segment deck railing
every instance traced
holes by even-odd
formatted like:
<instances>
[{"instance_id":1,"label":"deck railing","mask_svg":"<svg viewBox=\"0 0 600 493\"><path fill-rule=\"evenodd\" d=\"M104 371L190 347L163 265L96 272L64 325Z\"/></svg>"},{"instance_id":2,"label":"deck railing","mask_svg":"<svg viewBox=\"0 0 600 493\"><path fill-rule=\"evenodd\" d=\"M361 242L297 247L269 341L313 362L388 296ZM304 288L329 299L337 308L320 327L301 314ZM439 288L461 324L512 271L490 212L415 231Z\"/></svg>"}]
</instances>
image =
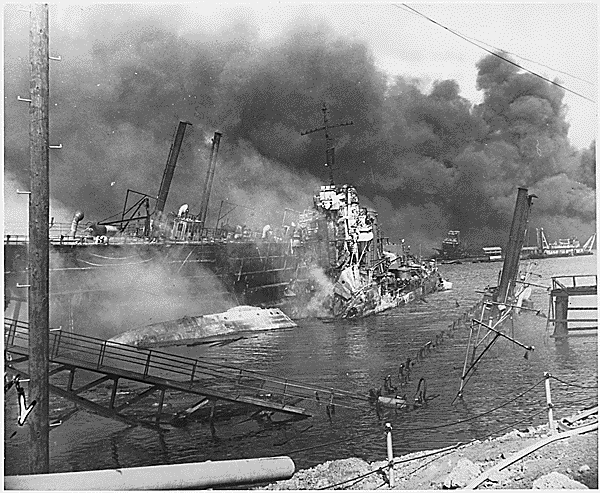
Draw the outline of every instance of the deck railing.
<instances>
[{"instance_id":1,"label":"deck railing","mask_svg":"<svg viewBox=\"0 0 600 493\"><path fill-rule=\"evenodd\" d=\"M84 363L97 369L106 371L112 368L133 372L141 379L152 377L174 380L191 385L200 384L217 389L222 388L234 388L276 396L285 403L285 399L315 399L317 392L326 400L335 398L339 405L344 406L340 401L349 400L368 401L367 397L342 390L310 385L284 378L255 371L208 361L204 359L195 359L150 349L142 349L132 346L74 333L59 329L50 329L49 342L49 357L51 362L71 361ZM9 353L11 348L20 348L21 352L28 349L29 339L29 323L5 318L5 348Z\"/></svg>"}]
</instances>

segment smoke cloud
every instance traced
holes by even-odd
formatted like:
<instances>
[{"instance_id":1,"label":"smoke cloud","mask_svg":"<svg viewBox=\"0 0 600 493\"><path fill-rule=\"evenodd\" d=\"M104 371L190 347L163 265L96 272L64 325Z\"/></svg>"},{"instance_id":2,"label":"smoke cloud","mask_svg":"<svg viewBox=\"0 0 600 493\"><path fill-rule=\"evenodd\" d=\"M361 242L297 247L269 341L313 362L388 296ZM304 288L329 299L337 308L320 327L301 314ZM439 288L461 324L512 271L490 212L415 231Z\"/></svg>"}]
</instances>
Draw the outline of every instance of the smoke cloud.
<instances>
[{"instance_id":1,"label":"smoke cloud","mask_svg":"<svg viewBox=\"0 0 600 493\"><path fill-rule=\"evenodd\" d=\"M119 248L118 257L111 253L101 254L101 249L83 253L78 259L79 266L90 268L104 266L96 270L73 271L73 266L60 255L51 255L51 268L53 272L50 289L52 294L51 325L69 331L106 339L118 334L153 323L210 313L220 313L234 306L238 303L214 273L194 263L179 262L176 270L169 262L169 257L155 259L152 253L141 254L139 248ZM66 268L69 273L66 279L61 276L61 271Z\"/></svg>"},{"instance_id":2,"label":"smoke cloud","mask_svg":"<svg viewBox=\"0 0 600 493\"><path fill-rule=\"evenodd\" d=\"M181 32L182 11L162 6L98 5L87 8L65 7L50 25L51 53L60 53L63 61L51 64L51 142L64 144L62 149L51 151L51 196L67 211L83 210L88 220L101 220L121 211L127 188L156 196L178 121L190 121L165 209L175 211L184 202L197 214L214 131L223 132L207 225L216 224L219 208L229 222L244 222L254 228L281 221L285 207L300 210L310 207L314 191L326 178L323 131L302 136L300 132L322 126L322 102L329 104L331 125L352 120L353 125L330 131L335 145L335 181L356 184L362 199L377 209L384 233L397 243L401 237L425 250L438 245L448 229L458 229L470 245L502 245L506 242L518 185L538 195L530 219L530 227L543 227L549 239L568 236L588 237L595 229L595 143L580 153L568 143L563 90L488 54L479 61L477 83L484 96L481 104L474 106L460 95L460 86L453 80L439 80L426 93L418 80L400 77L391 80L376 66L373 55L365 42L333 32L326 24L299 23L271 37L261 36L256 22L242 9L233 11L225 26L211 26L200 18L195 29ZM18 24L16 12L6 8L5 41L5 171L24 187L28 182L28 115L15 96L28 94L27 26Z\"/></svg>"}]
</instances>

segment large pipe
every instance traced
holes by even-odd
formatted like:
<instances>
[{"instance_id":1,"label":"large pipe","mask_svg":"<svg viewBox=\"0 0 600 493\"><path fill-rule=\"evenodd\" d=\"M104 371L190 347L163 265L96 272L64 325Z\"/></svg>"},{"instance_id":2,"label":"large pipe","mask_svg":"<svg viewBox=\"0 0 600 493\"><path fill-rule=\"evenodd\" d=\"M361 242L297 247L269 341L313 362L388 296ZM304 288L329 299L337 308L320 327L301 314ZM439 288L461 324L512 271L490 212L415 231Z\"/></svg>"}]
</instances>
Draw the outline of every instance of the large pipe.
<instances>
[{"instance_id":1,"label":"large pipe","mask_svg":"<svg viewBox=\"0 0 600 493\"><path fill-rule=\"evenodd\" d=\"M516 278L518 271L520 256L523 247L525 231L527 224L531 202L535 195L528 195L526 188L519 187L517 197L513 218L502 271L497 300L501 303L506 303L511 290L511 284Z\"/></svg>"},{"instance_id":2,"label":"large pipe","mask_svg":"<svg viewBox=\"0 0 600 493\"><path fill-rule=\"evenodd\" d=\"M202 227L204 227L208 208L209 199L210 197L215 170L216 159L218 151L220 140L222 134L218 132L215 132L211 152L210 159L205 182L200 210L198 217Z\"/></svg>"},{"instance_id":3,"label":"large pipe","mask_svg":"<svg viewBox=\"0 0 600 493\"><path fill-rule=\"evenodd\" d=\"M49 491L47 490L118 490L122 491L133 490L154 490L201 489L275 481L292 478L296 467L291 458L284 456L276 457L180 464L87 471L31 475L5 476L4 485L5 489Z\"/></svg>"},{"instance_id":4,"label":"large pipe","mask_svg":"<svg viewBox=\"0 0 600 493\"><path fill-rule=\"evenodd\" d=\"M81 211L76 211L73 217L73 219L71 225L70 236L71 238L75 238L76 233L79 222L84 218L84 213Z\"/></svg>"},{"instance_id":5,"label":"large pipe","mask_svg":"<svg viewBox=\"0 0 600 493\"><path fill-rule=\"evenodd\" d=\"M169 191L174 172L184 135L186 126L192 124L188 122L180 121L178 127L174 141L171 147L162 179L158 194L156 206L155 210L158 212L163 212Z\"/></svg>"}]
</instances>

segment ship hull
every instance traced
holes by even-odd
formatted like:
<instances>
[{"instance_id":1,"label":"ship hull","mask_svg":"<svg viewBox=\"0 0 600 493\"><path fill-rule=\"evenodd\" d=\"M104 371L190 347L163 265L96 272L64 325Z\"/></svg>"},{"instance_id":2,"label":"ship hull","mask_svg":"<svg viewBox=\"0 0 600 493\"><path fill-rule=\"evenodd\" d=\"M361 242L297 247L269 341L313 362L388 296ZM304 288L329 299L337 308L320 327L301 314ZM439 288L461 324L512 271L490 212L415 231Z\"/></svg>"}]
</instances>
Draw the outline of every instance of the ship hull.
<instances>
[{"instance_id":1,"label":"ship hull","mask_svg":"<svg viewBox=\"0 0 600 493\"><path fill-rule=\"evenodd\" d=\"M275 308L264 309L250 306L239 306L230 309L223 313L186 317L177 320L154 323L148 326L128 331L110 339L109 342L131 345L142 348L152 348L182 345L191 345L236 339L252 333L298 327L295 323L280 310Z\"/></svg>"},{"instance_id":2,"label":"ship hull","mask_svg":"<svg viewBox=\"0 0 600 493\"><path fill-rule=\"evenodd\" d=\"M274 242L170 243L128 242L130 243L68 245L52 244L50 248L50 309L52 326L74 329L83 327L87 332L96 333L99 328L110 334L109 326L114 319L116 325L120 315L131 315L139 312L140 318L162 304L168 304L171 299L184 296L189 300L218 300L223 309L239 304L248 305L269 305L284 297L284 291L290 279L303 276L305 269L300 256L291 253L288 245ZM19 286L27 286L27 243L5 244L5 317L23 319L26 315L27 289Z\"/></svg>"}]
</instances>

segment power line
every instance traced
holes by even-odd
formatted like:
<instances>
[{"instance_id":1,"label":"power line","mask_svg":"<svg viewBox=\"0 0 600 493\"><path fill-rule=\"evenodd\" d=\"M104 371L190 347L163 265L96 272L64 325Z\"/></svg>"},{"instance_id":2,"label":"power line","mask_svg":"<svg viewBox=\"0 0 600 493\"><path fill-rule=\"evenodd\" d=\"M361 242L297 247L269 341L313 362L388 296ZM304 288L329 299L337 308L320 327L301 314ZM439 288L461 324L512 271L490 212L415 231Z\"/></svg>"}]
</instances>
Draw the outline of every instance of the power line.
<instances>
[{"instance_id":1,"label":"power line","mask_svg":"<svg viewBox=\"0 0 600 493\"><path fill-rule=\"evenodd\" d=\"M595 85L595 83L560 70L551 67L541 63L535 61L501 48L498 48L490 44L485 42L469 36L463 35L465 37L491 47L495 49L517 57L527 61L531 62L553 71L576 79L591 85Z\"/></svg>"},{"instance_id":2,"label":"power line","mask_svg":"<svg viewBox=\"0 0 600 493\"><path fill-rule=\"evenodd\" d=\"M403 6L453 34L487 52L492 55L525 71L552 84L591 102L595 103L597 102L581 94L569 89L562 85L538 74L522 66L517 63L498 54L476 43L470 39L426 16L415 9L405 4L402 4ZM392 4L397 7L402 8L396 4Z\"/></svg>"},{"instance_id":3,"label":"power line","mask_svg":"<svg viewBox=\"0 0 600 493\"><path fill-rule=\"evenodd\" d=\"M566 75L573 78L594 86L597 84L587 80L563 71L554 68L537 61L529 59L518 54L509 51L502 48L499 48L486 42L452 29L451 31L454 33L459 34L469 39L485 45L490 47L496 50L506 53L548 69L561 74ZM412 15L418 16L422 16L422 14L413 12L403 9L399 6L395 4L395 6L408 13Z\"/></svg>"}]
</instances>

